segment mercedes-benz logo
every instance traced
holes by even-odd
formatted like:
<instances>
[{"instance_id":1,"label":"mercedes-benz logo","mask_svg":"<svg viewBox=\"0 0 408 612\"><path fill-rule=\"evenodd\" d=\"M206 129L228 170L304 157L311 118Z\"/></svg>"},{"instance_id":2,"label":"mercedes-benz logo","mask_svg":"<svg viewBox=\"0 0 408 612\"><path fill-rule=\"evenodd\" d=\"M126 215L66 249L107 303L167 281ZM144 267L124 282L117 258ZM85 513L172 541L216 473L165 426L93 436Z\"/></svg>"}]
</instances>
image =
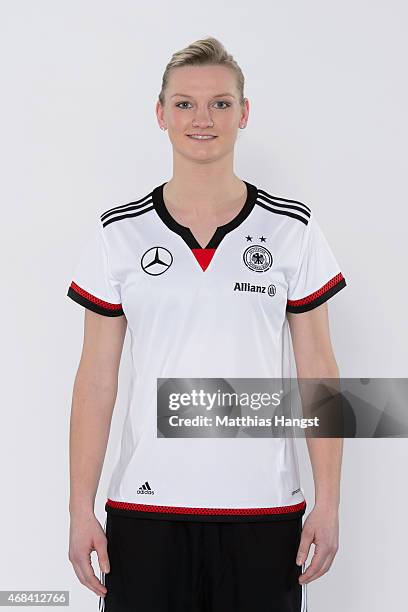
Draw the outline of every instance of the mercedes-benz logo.
<instances>
[{"instance_id":1,"label":"mercedes-benz logo","mask_svg":"<svg viewBox=\"0 0 408 612\"><path fill-rule=\"evenodd\" d=\"M151 275L159 275L164 273L171 265L173 260L173 256L166 248L157 246L149 249L144 253L141 259L141 266L143 270L147 273Z\"/></svg>"}]
</instances>

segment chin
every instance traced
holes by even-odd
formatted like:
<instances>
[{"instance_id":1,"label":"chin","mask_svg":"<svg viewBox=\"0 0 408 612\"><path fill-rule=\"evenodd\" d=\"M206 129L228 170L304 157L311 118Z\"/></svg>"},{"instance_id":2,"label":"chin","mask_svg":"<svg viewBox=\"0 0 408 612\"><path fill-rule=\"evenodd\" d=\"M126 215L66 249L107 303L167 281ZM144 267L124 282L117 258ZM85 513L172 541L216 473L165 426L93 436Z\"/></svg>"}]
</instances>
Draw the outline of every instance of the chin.
<instances>
[{"instance_id":1,"label":"chin","mask_svg":"<svg viewBox=\"0 0 408 612\"><path fill-rule=\"evenodd\" d=\"M193 161L205 163L208 162L212 162L217 160L221 157L223 156L218 153L214 152L210 153L212 154L200 155L195 155L193 156L189 155L189 158L193 160Z\"/></svg>"},{"instance_id":2,"label":"chin","mask_svg":"<svg viewBox=\"0 0 408 612\"><path fill-rule=\"evenodd\" d=\"M202 149L192 152L190 148L180 147L176 151L184 157L196 161L210 161L219 157L221 152L215 150L211 151L206 151Z\"/></svg>"}]
</instances>

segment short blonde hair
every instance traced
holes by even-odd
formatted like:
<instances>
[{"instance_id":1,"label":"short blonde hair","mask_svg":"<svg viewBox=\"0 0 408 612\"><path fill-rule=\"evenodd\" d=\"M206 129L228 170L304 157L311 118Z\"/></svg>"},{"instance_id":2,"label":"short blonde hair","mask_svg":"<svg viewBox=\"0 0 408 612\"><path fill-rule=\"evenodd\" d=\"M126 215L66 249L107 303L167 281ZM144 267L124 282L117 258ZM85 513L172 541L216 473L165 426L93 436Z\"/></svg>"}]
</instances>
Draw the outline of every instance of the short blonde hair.
<instances>
[{"instance_id":1,"label":"short blonde hair","mask_svg":"<svg viewBox=\"0 0 408 612\"><path fill-rule=\"evenodd\" d=\"M192 43L185 48L174 53L166 67L162 79L162 84L158 99L163 107L165 100L165 92L168 82L169 74L172 69L183 66L202 65L222 65L231 69L235 72L237 79L237 86L240 97L240 104L244 105L244 84L245 80L241 69L231 54L228 53L220 41L212 37L198 40Z\"/></svg>"}]
</instances>

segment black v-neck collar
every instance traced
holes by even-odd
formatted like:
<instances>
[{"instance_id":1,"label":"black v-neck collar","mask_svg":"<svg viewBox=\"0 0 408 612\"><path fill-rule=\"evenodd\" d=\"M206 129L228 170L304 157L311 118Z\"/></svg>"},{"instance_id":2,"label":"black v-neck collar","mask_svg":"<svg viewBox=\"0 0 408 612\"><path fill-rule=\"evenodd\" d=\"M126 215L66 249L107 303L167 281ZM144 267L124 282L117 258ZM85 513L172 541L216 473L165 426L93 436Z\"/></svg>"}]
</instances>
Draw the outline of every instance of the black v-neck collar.
<instances>
[{"instance_id":1,"label":"black v-neck collar","mask_svg":"<svg viewBox=\"0 0 408 612\"><path fill-rule=\"evenodd\" d=\"M163 197L163 189L166 182L152 190L152 195L153 205L158 215L168 228L180 235L191 249L216 249L226 234L236 228L248 217L254 206L257 198L258 192L257 187L246 181L242 181L247 185L247 196L243 207L235 217L227 223L221 226L218 226L212 237L206 247L202 247L195 238L190 229L178 223L170 214L165 205Z\"/></svg>"}]
</instances>

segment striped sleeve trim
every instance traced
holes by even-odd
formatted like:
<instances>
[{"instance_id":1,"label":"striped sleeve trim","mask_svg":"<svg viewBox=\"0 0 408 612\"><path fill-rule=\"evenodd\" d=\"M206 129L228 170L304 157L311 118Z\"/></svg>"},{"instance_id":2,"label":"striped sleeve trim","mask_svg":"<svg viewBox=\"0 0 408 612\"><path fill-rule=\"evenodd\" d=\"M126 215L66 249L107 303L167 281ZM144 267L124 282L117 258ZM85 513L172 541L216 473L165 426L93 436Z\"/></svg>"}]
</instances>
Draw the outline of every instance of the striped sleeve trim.
<instances>
[{"instance_id":1,"label":"striped sleeve trim","mask_svg":"<svg viewBox=\"0 0 408 612\"><path fill-rule=\"evenodd\" d=\"M303 298L295 300L287 300L286 312L299 313L308 311L322 304L337 293L346 286L346 282L342 273L340 272L319 289L311 294Z\"/></svg>"},{"instance_id":2,"label":"striped sleeve trim","mask_svg":"<svg viewBox=\"0 0 408 612\"><path fill-rule=\"evenodd\" d=\"M99 314L112 317L116 316L120 316L124 314L121 303L116 304L105 301L93 295L82 288L73 281L72 281L68 289L67 296L79 304Z\"/></svg>"}]
</instances>

